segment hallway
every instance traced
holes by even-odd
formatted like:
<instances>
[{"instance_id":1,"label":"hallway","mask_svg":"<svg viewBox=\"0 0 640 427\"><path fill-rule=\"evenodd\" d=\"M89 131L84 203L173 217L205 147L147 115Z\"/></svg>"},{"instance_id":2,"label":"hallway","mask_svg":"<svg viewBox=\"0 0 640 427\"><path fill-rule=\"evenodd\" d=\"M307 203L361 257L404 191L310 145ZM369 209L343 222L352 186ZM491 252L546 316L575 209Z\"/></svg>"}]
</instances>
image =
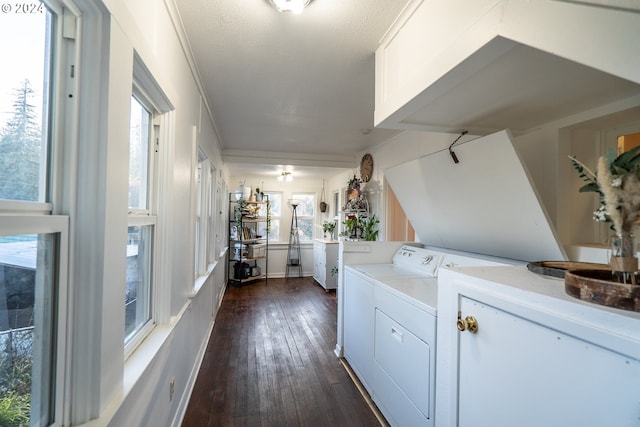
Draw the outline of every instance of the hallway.
<instances>
[{"instance_id":1,"label":"hallway","mask_svg":"<svg viewBox=\"0 0 640 427\"><path fill-rule=\"evenodd\" d=\"M335 355L337 306L335 291L326 292L309 277L301 279L270 279L267 284L259 282L239 288L229 287L225 294L183 422L183 427L243 426L377 426L379 422Z\"/></svg>"}]
</instances>

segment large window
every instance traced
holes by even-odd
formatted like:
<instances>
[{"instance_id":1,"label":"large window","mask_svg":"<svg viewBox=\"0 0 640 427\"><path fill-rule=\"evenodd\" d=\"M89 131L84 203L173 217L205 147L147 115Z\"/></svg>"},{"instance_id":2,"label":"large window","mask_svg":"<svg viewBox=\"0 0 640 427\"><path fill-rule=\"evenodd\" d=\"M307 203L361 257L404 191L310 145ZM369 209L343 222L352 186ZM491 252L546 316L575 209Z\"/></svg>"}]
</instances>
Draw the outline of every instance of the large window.
<instances>
[{"instance_id":1,"label":"large window","mask_svg":"<svg viewBox=\"0 0 640 427\"><path fill-rule=\"evenodd\" d=\"M59 97L63 76L55 71L53 64L64 64L62 42L59 30L58 8L51 9L36 1L28 3L5 3L0 14L0 54L4 66L0 68L0 216L0 357L0 425L43 426L62 424L65 351L66 311L66 278L68 217L52 215L57 203L51 196L59 189L51 187L51 174L62 175L52 154L62 145L62 128L54 126L54 120L62 124L63 108L56 110L57 117L53 116L51 107ZM69 45L74 41L64 40Z\"/></svg>"},{"instance_id":2,"label":"large window","mask_svg":"<svg viewBox=\"0 0 640 427\"><path fill-rule=\"evenodd\" d=\"M315 220L315 195L311 193L292 193L292 199L298 199L299 203L296 209L297 215L297 220L300 238L301 241L308 241L313 239L313 228Z\"/></svg>"},{"instance_id":3,"label":"large window","mask_svg":"<svg viewBox=\"0 0 640 427\"><path fill-rule=\"evenodd\" d=\"M128 239L126 254L125 326L125 342L130 350L145 336L144 331L148 331L152 326L153 320L153 260L156 217L153 209L155 201L153 196L154 180L154 167L155 150L153 136L159 130L152 127L153 117L151 104L135 92L131 98L130 123L129 191L128 205L129 213Z\"/></svg>"}]
</instances>

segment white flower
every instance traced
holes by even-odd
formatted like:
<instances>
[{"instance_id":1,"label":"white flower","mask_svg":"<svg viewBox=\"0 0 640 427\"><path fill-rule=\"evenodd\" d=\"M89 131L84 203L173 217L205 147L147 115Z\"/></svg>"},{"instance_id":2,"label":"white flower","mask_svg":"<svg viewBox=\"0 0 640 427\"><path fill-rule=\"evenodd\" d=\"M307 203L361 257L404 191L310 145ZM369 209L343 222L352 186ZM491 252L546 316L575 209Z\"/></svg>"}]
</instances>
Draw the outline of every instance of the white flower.
<instances>
[{"instance_id":1,"label":"white flower","mask_svg":"<svg viewBox=\"0 0 640 427\"><path fill-rule=\"evenodd\" d=\"M617 176L614 178L613 178L611 183L612 187L616 188L620 188L622 185L622 178Z\"/></svg>"},{"instance_id":2,"label":"white flower","mask_svg":"<svg viewBox=\"0 0 640 427\"><path fill-rule=\"evenodd\" d=\"M607 214L606 207L603 205L593 212L593 219L598 222L606 222L608 213Z\"/></svg>"}]
</instances>

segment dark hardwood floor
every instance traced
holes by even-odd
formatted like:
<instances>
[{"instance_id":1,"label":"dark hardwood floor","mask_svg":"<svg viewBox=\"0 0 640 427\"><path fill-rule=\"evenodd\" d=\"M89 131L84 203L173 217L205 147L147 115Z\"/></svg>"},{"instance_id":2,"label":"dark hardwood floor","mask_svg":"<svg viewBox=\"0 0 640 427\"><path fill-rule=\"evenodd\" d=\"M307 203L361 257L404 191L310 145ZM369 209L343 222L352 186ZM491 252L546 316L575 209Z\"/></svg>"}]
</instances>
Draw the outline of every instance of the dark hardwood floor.
<instances>
[{"instance_id":1,"label":"dark hardwood floor","mask_svg":"<svg viewBox=\"0 0 640 427\"><path fill-rule=\"evenodd\" d=\"M337 305L335 291L326 292L311 278L270 279L267 284L262 281L240 287L229 287L225 294L183 422L182 427L231 426L350 426L380 426L378 420L333 352L336 342Z\"/></svg>"}]
</instances>

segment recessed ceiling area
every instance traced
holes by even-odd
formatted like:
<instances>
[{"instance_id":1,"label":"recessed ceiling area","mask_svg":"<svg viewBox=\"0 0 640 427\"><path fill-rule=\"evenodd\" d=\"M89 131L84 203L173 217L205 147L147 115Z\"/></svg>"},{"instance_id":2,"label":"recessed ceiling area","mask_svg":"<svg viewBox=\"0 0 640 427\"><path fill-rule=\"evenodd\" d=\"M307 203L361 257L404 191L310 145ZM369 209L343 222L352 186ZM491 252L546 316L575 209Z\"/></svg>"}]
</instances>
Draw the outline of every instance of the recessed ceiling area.
<instances>
[{"instance_id":1,"label":"recessed ceiling area","mask_svg":"<svg viewBox=\"0 0 640 427\"><path fill-rule=\"evenodd\" d=\"M374 101L374 52L381 38L406 4L408 0L315 0L300 14L278 12L266 0L175 0L202 82L207 102L213 115L223 150L223 159L230 164L256 164L277 164L271 158L302 167L352 167L357 165L359 153L390 138L398 130L374 129L373 122Z\"/></svg>"}]
</instances>

